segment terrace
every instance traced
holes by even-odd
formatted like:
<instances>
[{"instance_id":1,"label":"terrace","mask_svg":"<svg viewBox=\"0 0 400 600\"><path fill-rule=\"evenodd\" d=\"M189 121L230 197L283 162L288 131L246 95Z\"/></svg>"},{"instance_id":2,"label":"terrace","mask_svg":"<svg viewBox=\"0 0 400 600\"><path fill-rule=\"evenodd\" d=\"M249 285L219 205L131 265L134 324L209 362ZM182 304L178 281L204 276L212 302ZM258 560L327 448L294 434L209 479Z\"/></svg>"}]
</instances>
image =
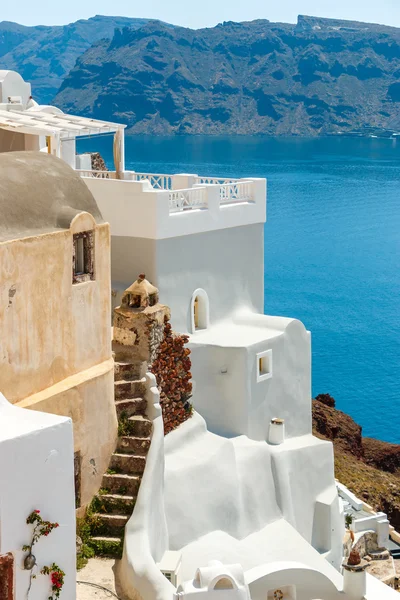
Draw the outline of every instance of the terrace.
<instances>
[{"instance_id":1,"label":"terrace","mask_svg":"<svg viewBox=\"0 0 400 600\"><path fill-rule=\"evenodd\" d=\"M38 150L52 154L64 160L80 175L94 196L105 219L110 223L113 236L143 237L159 239L264 222L266 218L266 179L243 178L239 179L202 176L195 174L166 174L129 171L125 169L125 125L65 114L55 107L40 106L35 104L27 108L22 96L11 102L0 104L0 152L15 150ZM113 135L114 170L94 171L90 154L76 154L76 139L99 135Z\"/></svg>"},{"instance_id":2,"label":"terrace","mask_svg":"<svg viewBox=\"0 0 400 600\"><path fill-rule=\"evenodd\" d=\"M110 222L112 235L146 237L158 239L223 228L264 222L266 217L266 180L254 178L233 179L202 176L195 174L167 174L126 171L119 174L115 171L100 171L76 169L94 196L105 219Z\"/></svg>"}]
</instances>

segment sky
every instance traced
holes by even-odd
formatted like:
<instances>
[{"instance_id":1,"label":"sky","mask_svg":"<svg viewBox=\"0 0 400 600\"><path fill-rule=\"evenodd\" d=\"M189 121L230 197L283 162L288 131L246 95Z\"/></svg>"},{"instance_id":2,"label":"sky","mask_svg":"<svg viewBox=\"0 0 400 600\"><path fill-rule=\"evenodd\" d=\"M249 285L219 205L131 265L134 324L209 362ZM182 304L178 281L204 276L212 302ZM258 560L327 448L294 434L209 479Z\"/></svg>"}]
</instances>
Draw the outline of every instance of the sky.
<instances>
[{"instance_id":1,"label":"sky","mask_svg":"<svg viewBox=\"0 0 400 600\"><path fill-rule=\"evenodd\" d=\"M97 14L154 18L159 19L178 25L196 28L213 26L222 21L246 21L260 18L284 22L296 22L298 14L355 20L378 23L400 27L400 0L325 0L201 0L197 2L190 0L35 0L21 0L14 2L0 0L0 19L28 25L56 25L68 23Z\"/></svg>"}]
</instances>

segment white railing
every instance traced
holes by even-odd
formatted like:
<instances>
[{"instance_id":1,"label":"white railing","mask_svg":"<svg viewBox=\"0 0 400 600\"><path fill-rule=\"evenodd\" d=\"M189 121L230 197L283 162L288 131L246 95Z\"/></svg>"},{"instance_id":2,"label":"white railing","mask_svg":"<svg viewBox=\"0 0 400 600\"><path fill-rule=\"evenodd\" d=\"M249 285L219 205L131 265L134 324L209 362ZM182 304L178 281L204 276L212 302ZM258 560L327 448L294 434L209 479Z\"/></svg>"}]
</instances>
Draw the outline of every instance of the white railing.
<instances>
[{"instance_id":1,"label":"white railing","mask_svg":"<svg viewBox=\"0 0 400 600\"><path fill-rule=\"evenodd\" d=\"M163 190L172 190L172 180L173 176L164 174L142 173L133 172L133 181L139 181L148 180L154 189Z\"/></svg>"},{"instance_id":2,"label":"white railing","mask_svg":"<svg viewBox=\"0 0 400 600\"><path fill-rule=\"evenodd\" d=\"M200 176L195 179L196 184L203 184L201 185L207 184L222 185L234 183L238 182L238 179L228 178L203 177Z\"/></svg>"},{"instance_id":3,"label":"white railing","mask_svg":"<svg viewBox=\"0 0 400 600\"><path fill-rule=\"evenodd\" d=\"M116 173L112 171L91 170L87 170L77 169L76 172L82 177L96 178L103 179L115 179L116 177Z\"/></svg>"},{"instance_id":4,"label":"white railing","mask_svg":"<svg viewBox=\"0 0 400 600\"><path fill-rule=\"evenodd\" d=\"M202 188L193 188L182 190L178 190L170 191L169 196L169 212L174 213L187 210L199 209L203 209L207 208L207 201L206 188Z\"/></svg>"},{"instance_id":5,"label":"white railing","mask_svg":"<svg viewBox=\"0 0 400 600\"><path fill-rule=\"evenodd\" d=\"M220 186L220 204L229 204L241 202L254 202L254 187L252 181L240 181L235 183L230 183L224 184Z\"/></svg>"}]
</instances>

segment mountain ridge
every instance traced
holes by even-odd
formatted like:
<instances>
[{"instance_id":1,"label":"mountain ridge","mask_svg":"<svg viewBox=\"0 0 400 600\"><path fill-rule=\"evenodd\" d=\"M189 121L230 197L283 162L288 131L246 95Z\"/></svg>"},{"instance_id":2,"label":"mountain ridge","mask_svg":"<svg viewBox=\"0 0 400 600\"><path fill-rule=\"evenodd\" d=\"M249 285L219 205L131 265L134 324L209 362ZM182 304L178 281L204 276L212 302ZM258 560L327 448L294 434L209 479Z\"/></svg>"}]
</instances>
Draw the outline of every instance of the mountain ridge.
<instances>
[{"instance_id":1,"label":"mountain ridge","mask_svg":"<svg viewBox=\"0 0 400 600\"><path fill-rule=\"evenodd\" d=\"M116 29L112 40L99 40L81 56L62 84L54 102L64 110L97 118L123 121L131 133L168 134L255 134L278 135L326 135L352 132L357 128L363 130L400 130L398 104L400 100L400 30L389 26L301 16L296 24L273 23L262 19L244 23L225 22L212 28L192 29L181 27L169 28L161 23L151 21L136 29L128 28Z\"/></svg>"},{"instance_id":2,"label":"mountain ridge","mask_svg":"<svg viewBox=\"0 0 400 600\"><path fill-rule=\"evenodd\" d=\"M97 15L88 19L82 19L66 25L48 26L43 25L27 26L5 21L0 22L0 64L2 69L14 70L19 72L24 79L32 83L36 99L43 104L50 103L53 99L67 74L73 68L78 57L82 55L91 45L100 39L112 37L116 28L127 26L132 28L140 27L149 21L145 19L122 17L109 17L101 15Z\"/></svg>"}]
</instances>

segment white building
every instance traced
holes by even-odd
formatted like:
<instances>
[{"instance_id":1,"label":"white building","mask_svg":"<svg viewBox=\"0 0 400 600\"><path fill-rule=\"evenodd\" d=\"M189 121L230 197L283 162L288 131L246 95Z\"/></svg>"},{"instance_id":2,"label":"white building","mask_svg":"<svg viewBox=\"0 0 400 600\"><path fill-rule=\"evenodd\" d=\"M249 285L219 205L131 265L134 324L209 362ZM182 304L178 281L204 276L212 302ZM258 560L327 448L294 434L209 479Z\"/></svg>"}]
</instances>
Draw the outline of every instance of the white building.
<instances>
[{"instance_id":1,"label":"white building","mask_svg":"<svg viewBox=\"0 0 400 600\"><path fill-rule=\"evenodd\" d=\"M25 600L31 582L29 600L42 600L50 595L50 577L39 574L42 568L56 563L65 573L65 581L62 592L65 599L72 600L75 596L75 509L74 486L74 452L71 419L20 408L11 405L0 393L0 600ZM32 570L24 567L24 561L28 554L21 546L31 544L33 526L27 525L26 520L33 510L39 510L43 519L60 524L50 535L39 540L32 550L36 563ZM36 579L31 580L31 575L36 575Z\"/></svg>"},{"instance_id":2,"label":"white building","mask_svg":"<svg viewBox=\"0 0 400 600\"><path fill-rule=\"evenodd\" d=\"M174 596L174 600L182 600L192 598L194 600L199 596L207 596L210 600L214 599L223 600L250 600L250 596L248 587L246 583L243 569L240 564L234 565L224 565L218 561L212 561L205 567L201 567L197 569L194 579L183 584L178 587L177 592Z\"/></svg>"},{"instance_id":3,"label":"white building","mask_svg":"<svg viewBox=\"0 0 400 600\"><path fill-rule=\"evenodd\" d=\"M165 438L155 376L147 375L148 415L153 421L152 440L135 508L126 528L124 555L117 568L121 588L127 597L149 600L171 600L174 595L237 598L259 600L351 600L382 600L393 597L395 592L356 568L344 581L340 571L343 550L344 516L335 485L332 444L313 438L311 424L311 338L302 323L293 319L264 315L263 264L263 234L266 217L266 181L261 179L224 180L188 174L168 175L124 171L122 126L69 117L46 107L26 108L21 80L20 105L20 110L11 101L1 108L0 130L39 138L47 137L46 148L64 158L73 167L81 164L69 139L86 131L116 130L115 171L99 173L81 169L81 176L94 197L105 220L110 222L112 239L112 278L116 299L142 271L160 291L161 301L171 307L173 327L181 333L189 332L195 385L193 400L196 414ZM181 553L182 587L177 589L162 573L158 566L169 551ZM7 86L15 77L5 76Z\"/></svg>"}]
</instances>

